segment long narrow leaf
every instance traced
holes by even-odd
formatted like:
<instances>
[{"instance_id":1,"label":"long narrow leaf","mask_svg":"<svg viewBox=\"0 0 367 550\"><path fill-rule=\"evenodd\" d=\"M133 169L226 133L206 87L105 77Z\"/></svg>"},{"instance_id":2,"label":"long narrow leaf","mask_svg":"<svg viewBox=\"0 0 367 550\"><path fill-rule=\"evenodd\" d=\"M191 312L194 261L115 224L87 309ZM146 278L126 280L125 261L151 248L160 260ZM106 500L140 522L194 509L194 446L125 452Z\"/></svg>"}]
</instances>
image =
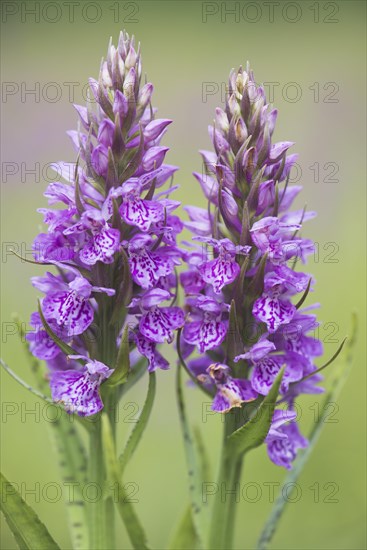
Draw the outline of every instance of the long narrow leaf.
<instances>
[{"instance_id":1,"label":"long narrow leaf","mask_svg":"<svg viewBox=\"0 0 367 550\"><path fill-rule=\"evenodd\" d=\"M128 440L123 453L119 456L120 470L120 477L121 477L127 464L135 451L138 445L149 419L152 409L154 401L156 388L156 379L155 374L153 371L149 376L149 385L146 399L141 413Z\"/></svg>"},{"instance_id":2,"label":"long narrow leaf","mask_svg":"<svg viewBox=\"0 0 367 550\"><path fill-rule=\"evenodd\" d=\"M146 368L147 360L143 358L137 362L130 371L126 382L118 387L118 393L119 399L131 389L140 379L144 375L146 371L147 366Z\"/></svg>"},{"instance_id":3,"label":"long narrow leaf","mask_svg":"<svg viewBox=\"0 0 367 550\"><path fill-rule=\"evenodd\" d=\"M64 496L67 508L68 521L70 534L72 542L72 547L76 550L87 548L88 544L87 514L85 502L82 492L87 482L86 473L87 468L85 451L73 422L72 417L68 418L67 413L63 412L61 416L56 422L49 423L50 438L53 442L64 487Z\"/></svg>"},{"instance_id":4,"label":"long narrow leaf","mask_svg":"<svg viewBox=\"0 0 367 550\"><path fill-rule=\"evenodd\" d=\"M177 369L176 387L179 411L185 449L187 465L188 469L192 519L194 524L199 546L199 548L205 548L205 543L206 535L208 531L208 504L203 502L202 493L202 486L203 480L201 474L200 461L195 446L194 436L192 435L190 426L187 418L182 387L181 372L180 364Z\"/></svg>"},{"instance_id":5,"label":"long narrow leaf","mask_svg":"<svg viewBox=\"0 0 367 550\"><path fill-rule=\"evenodd\" d=\"M201 474L202 479L206 481L212 479L211 472L211 467L209 457L209 455L205 446L204 441L201 430L200 430L199 426L195 425L193 427L193 433L195 441L195 445L197 450L198 455Z\"/></svg>"},{"instance_id":6,"label":"long narrow leaf","mask_svg":"<svg viewBox=\"0 0 367 550\"><path fill-rule=\"evenodd\" d=\"M198 546L198 541L192 517L192 510L190 504L184 511L179 523L176 527L175 531L169 546L169 550L195 550ZM202 480L206 481L211 479L209 456L205 447L201 431L198 426L194 426L193 433L199 461L201 476Z\"/></svg>"},{"instance_id":7,"label":"long narrow leaf","mask_svg":"<svg viewBox=\"0 0 367 550\"><path fill-rule=\"evenodd\" d=\"M43 523L39 519L37 515L31 507L25 502L12 484L0 473L0 507L13 534L20 549L23 550L60 550L60 548L54 540Z\"/></svg>"},{"instance_id":8,"label":"long narrow leaf","mask_svg":"<svg viewBox=\"0 0 367 550\"><path fill-rule=\"evenodd\" d=\"M347 337L344 338L344 339L337 350L331 358L323 365L317 369L301 379L300 382L306 380L319 373L326 368L331 364L334 362L341 352L347 339Z\"/></svg>"},{"instance_id":9,"label":"long narrow leaf","mask_svg":"<svg viewBox=\"0 0 367 550\"><path fill-rule=\"evenodd\" d=\"M77 355L77 353L72 347L67 344L57 336L55 332L52 330L44 316L41 306L40 301L38 304L38 312L40 316L43 326L45 330L49 336L58 346L66 355Z\"/></svg>"},{"instance_id":10,"label":"long narrow leaf","mask_svg":"<svg viewBox=\"0 0 367 550\"><path fill-rule=\"evenodd\" d=\"M106 386L113 386L120 385L126 382L130 369L129 345L128 336L128 331L130 327L126 326L121 337L121 341L117 356L116 363L112 374L106 382Z\"/></svg>"},{"instance_id":11,"label":"long narrow leaf","mask_svg":"<svg viewBox=\"0 0 367 550\"><path fill-rule=\"evenodd\" d=\"M34 388L28 384L13 371L7 364L4 360L0 358L0 363L1 365L8 374L17 382L31 393L44 401L49 404L54 404L54 403L51 398Z\"/></svg>"}]
</instances>

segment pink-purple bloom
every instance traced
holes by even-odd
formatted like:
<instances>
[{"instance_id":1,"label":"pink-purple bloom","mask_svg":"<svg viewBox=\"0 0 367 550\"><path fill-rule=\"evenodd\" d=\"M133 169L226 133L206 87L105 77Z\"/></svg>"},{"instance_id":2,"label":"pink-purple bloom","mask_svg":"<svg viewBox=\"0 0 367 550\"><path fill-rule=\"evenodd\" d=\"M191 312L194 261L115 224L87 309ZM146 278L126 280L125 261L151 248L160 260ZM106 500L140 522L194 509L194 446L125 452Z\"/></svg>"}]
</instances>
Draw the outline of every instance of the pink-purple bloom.
<instances>
[{"instance_id":1,"label":"pink-purple bloom","mask_svg":"<svg viewBox=\"0 0 367 550\"><path fill-rule=\"evenodd\" d=\"M75 106L80 120L79 130L68 132L78 156L76 164L61 162L54 165L59 179L49 185L45 193L50 208L39 208L49 229L36 237L33 248L36 262L54 265L58 273L33 278L33 285L45 295L39 302L47 327L36 312L31 319L34 330L27 336L33 355L46 361L50 371L50 383L53 399L65 404L65 409L83 416L98 413L104 407L98 390L114 370L121 335L128 323L129 351L136 364L136 356L147 360L149 370L168 368L168 363L156 348L160 343L173 341L175 331L184 324L184 314L179 307L170 305L177 288L175 268L180 264L182 253L176 245L176 238L184 226L174 212L180 204L170 198L176 187L171 185L167 190L161 190L177 170L176 166L163 164L169 148L159 144L172 120L156 118L156 111L151 104L153 85L141 83L142 74L140 46L136 49L134 39L122 32L117 47L110 45L98 81L89 79L95 105ZM52 333L65 344L75 350L80 357L64 361L64 353ZM88 359L83 368L79 365L81 356ZM168 299L166 308L160 304Z\"/></svg>"},{"instance_id":2,"label":"pink-purple bloom","mask_svg":"<svg viewBox=\"0 0 367 550\"><path fill-rule=\"evenodd\" d=\"M67 411L71 413L75 412L81 416L89 416L97 413L104 407L99 393L99 389L102 382L112 374L113 370L108 368L105 364L95 360L90 360L86 357L77 355L69 357L73 359L79 359L81 358L86 360L83 370L72 370L54 371L50 373L50 384L52 397L55 402L61 402Z\"/></svg>"},{"instance_id":3,"label":"pink-purple bloom","mask_svg":"<svg viewBox=\"0 0 367 550\"><path fill-rule=\"evenodd\" d=\"M280 389L280 400L288 407L286 411L275 409L272 424L266 440L269 457L277 464L289 468L299 448L308 444L299 433L293 409L294 400L301 393L317 393L323 390L318 385L322 377L318 374L311 376L317 370L313 360L323 352L321 342L311 334L317 325L314 315L298 308L307 292L312 291L313 277L296 269L298 260L305 262L314 249L313 242L299 235L304 222L314 217L315 213L302 210L291 210L293 201L301 191L301 186L289 186L289 175L298 155L286 155L293 142L271 142L278 112L267 103L263 87L256 84L251 70L231 71L225 109L216 109L215 126L208 128L214 150L201 152L204 168L202 173L194 173L208 202L208 207L184 206L190 220L184 224L194 235L194 240L203 243L200 248L191 248L183 256L187 267L180 277L185 296L187 315L182 335L186 364L203 388L213 393L213 410L226 413L234 407L246 407L245 402L266 397L283 366L284 373ZM196 349L197 355L190 356Z\"/></svg>"},{"instance_id":4,"label":"pink-purple bloom","mask_svg":"<svg viewBox=\"0 0 367 550\"><path fill-rule=\"evenodd\" d=\"M160 307L162 301L168 300L172 297L168 291L157 288L143 294L139 301L141 311L141 315L139 323L139 330L142 335L151 342L160 343L166 342L171 343L173 340L175 330L183 326L184 322L184 312L177 306Z\"/></svg>"},{"instance_id":5,"label":"pink-purple bloom","mask_svg":"<svg viewBox=\"0 0 367 550\"><path fill-rule=\"evenodd\" d=\"M196 345L201 353L219 346L223 341L226 335L228 328L228 322L226 313L229 309L226 303L221 303L213 298L199 294L190 300L191 310L189 320L184 326L183 335L185 341L189 344Z\"/></svg>"},{"instance_id":6,"label":"pink-purple bloom","mask_svg":"<svg viewBox=\"0 0 367 550\"><path fill-rule=\"evenodd\" d=\"M253 390L249 381L242 378L233 378L230 374L230 368L226 365L218 363L209 366L207 369L208 374L213 381L216 387L216 393L212 405L212 410L219 412L227 412L234 407L240 407L243 403L252 401L256 399L257 395L256 391Z\"/></svg>"}]
</instances>

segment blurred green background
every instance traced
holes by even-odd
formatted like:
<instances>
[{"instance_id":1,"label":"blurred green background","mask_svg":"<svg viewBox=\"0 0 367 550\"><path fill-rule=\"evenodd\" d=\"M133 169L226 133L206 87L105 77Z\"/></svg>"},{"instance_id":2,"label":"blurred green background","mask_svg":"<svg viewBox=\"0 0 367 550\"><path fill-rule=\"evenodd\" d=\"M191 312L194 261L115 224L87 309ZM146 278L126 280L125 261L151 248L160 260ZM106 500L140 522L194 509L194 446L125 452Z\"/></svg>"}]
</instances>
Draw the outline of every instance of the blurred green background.
<instances>
[{"instance_id":1,"label":"blurred green background","mask_svg":"<svg viewBox=\"0 0 367 550\"><path fill-rule=\"evenodd\" d=\"M64 131L75 127L77 118L68 94L74 82L75 103L83 103L81 91L89 76L97 77L101 57L105 54L110 35L116 41L122 27L142 42L143 68L155 86L154 102L161 116L175 120L163 142L172 148L166 160L182 167L175 181L181 185L175 197L184 203L205 204L191 171L202 169L197 149L210 148L207 130L216 106L222 103L221 92L230 69L250 61L258 82L274 83L274 104L280 110L275 139L296 141L295 151L300 152L298 178L305 188L296 206L318 211L318 217L305 227L304 234L318 242L319 254L310 260L308 269L318 279L313 298L320 303L320 336L325 342L325 357L330 357L351 326L351 311L359 312L360 329L354 367L336 407L299 482L300 499L290 504L271 547L279 549L366 549L365 526L365 316L365 119L365 2L203 2L195 1L81 2L75 3L73 21L69 6L62 2L2 2L2 195L2 356L19 375L31 383L32 377L11 324L11 312L17 312L26 320L35 308L36 294L28 279L40 271L6 254L8 243L16 243L26 254L42 220L36 209L47 204L42 194L52 173L41 169L51 161L76 159ZM137 509L144 522L152 548L164 548L187 501L187 479L174 390L175 360L171 353L172 370L158 373L158 395L149 427L125 479L139 484ZM6 375L2 374L2 469L9 480L23 485L23 492L39 486L41 495L26 495L63 549L70 548L63 502L46 502L54 497L42 498L42 487L59 480L55 456L48 439L47 423L42 419L44 407ZM271 464L263 446L247 458L241 484L257 483L239 503L236 548L252 549L270 507L269 484L282 480L285 471ZM192 422L202 427L215 470L221 426L219 416L202 421L203 397L194 390L186 390ZM312 396L301 401L305 434L312 424L318 399ZM132 409L122 405L118 440L123 444L132 425L128 423ZM145 377L127 399L140 405L144 399L147 381ZM17 548L6 525L2 531L2 549ZM125 531L118 526L118 540L120 549L130 548ZM25 173L39 163L40 176ZM17 404L19 409L9 416L9 403ZM39 97L24 92L39 86Z\"/></svg>"}]
</instances>

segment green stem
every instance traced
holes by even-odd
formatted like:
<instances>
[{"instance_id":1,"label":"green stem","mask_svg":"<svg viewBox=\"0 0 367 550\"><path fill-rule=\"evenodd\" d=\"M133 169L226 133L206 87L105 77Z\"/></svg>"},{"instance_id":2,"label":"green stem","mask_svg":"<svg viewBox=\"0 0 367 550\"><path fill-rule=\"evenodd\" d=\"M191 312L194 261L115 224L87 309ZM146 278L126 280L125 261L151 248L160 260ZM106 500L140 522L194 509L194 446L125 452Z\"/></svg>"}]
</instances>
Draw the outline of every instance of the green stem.
<instances>
[{"instance_id":1,"label":"green stem","mask_svg":"<svg viewBox=\"0 0 367 550\"><path fill-rule=\"evenodd\" d=\"M115 547L115 505L112 497L108 497L105 503L106 517L106 543L105 550L113 550Z\"/></svg>"},{"instance_id":2,"label":"green stem","mask_svg":"<svg viewBox=\"0 0 367 550\"><path fill-rule=\"evenodd\" d=\"M115 507L112 496L107 498L105 502L105 506L106 534L106 549L111 550L115 549ZM111 428L114 445L116 441L116 423L117 425L116 409L117 405L116 400L116 388L111 388L110 392L111 392L106 401L107 409L107 413L109 417Z\"/></svg>"},{"instance_id":3,"label":"green stem","mask_svg":"<svg viewBox=\"0 0 367 550\"><path fill-rule=\"evenodd\" d=\"M227 546L228 550L231 550L233 547L233 542L235 530L235 523L237 507L236 505L236 501L233 497L230 501L228 508L226 535ZM241 455L237 460L233 469L232 487L237 487L240 482L243 463L243 458Z\"/></svg>"},{"instance_id":4,"label":"green stem","mask_svg":"<svg viewBox=\"0 0 367 550\"><path fill-rule=\"evenodd\" d=\"M209 538L209 550L231 550L233 542L233 533L236 504L239 495L238 484L241 472L242 460L228 452L227 438L236 428L236 418L235 413L231 412L225 415L224 431L221 454L219 470L217 481L217 492L214 497Z\"/></svg>"},{"instance_id":5,"label":"green stem","mask_svg":"<svg viewBox=\"0 0 367 550\"><path fill-rule=\"evenodd\" d=\"M106 516L105 501L102 495L104 487L104 470L103 453L101 433L101 422L99 418L95 424L95 429L91 431L90 436L89 471L89 483L95 484L97 494L89 497L96 502L89 500L89 523L90 545L90 550L106 550L105 538L106 534Z\"/></svg>"},{"instance_id":6,"label":"green stem","mask_svg":"<svg viewBox=\"0 0 367 550\"><path fill-rule=\"evenodd\" d=\"M91 547L94 550L115 550L115 508L112 496L106 498L102 498L95 505L91 504L91 514L89 520L90 521ZM105 491L107 482L103 446L101 428L101 418L97 421L96 434L91 436L90 445L90 477L89 481L93 481L101 487L101 491ZM114 329L109 326L110 314L111 316L109 301L103 296L101 307L101 322L102 332L99 344L100 355L103 362L111 368L115 365L116 354L115 333ZM110 388L103 394L104 410L102 414L107 414L109 418L112 431L113 442L115 443L116 437L116 415L117 397L116 388ZM102 284L107 287L111 287L108 274L103 274Z\"/></svg>"}]
</instances>

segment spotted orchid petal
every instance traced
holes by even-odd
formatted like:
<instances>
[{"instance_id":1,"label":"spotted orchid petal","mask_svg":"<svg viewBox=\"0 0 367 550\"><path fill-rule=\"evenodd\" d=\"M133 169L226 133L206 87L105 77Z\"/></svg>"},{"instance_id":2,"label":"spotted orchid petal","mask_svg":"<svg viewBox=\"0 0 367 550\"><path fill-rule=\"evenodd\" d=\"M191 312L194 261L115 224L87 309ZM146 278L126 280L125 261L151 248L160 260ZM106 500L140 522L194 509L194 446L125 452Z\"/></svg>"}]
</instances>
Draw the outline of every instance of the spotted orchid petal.
<instances>
[{"instance_id":1,"label":"spotted orchid petal","mask_svg":"<svg viewBox=\"0 0 367 550\"><path fill-rule=\"evenodd\" d=\"M34 331L26 334L26 340L28 341L31 353L40 360L50 361L56 357L61 353L61 349L59 347L44 329L39 313L35 311L31 316L30 322L34 328ZM50 322L53 331L57 333L58 329L56 323Z\"/></svg>"},{"instance_id":2,"label":"spotted orchid petal","mask_svg":"<svg viewBox=\"0 0 367 550\"><path fill-rule=\"evenodd\" d=\"M90 237L89 241L81 250L79 254L80 260L87 265L93 265L100 261L104 263L112 263L114 254L118 250L120 241L120 232L116 229L106 229L102 228L99 232L94 234Z\"/></svg>"},{"instance_id":3,"label":"spotted orchid petal","mask_svg":"<svg viewBox=\"0 0 367 550\"><path fill-rule=\"evenodd\" d=\"M255 318L260 321L266 323L269 333L273 333L282 325L289 323L293 317L296 311L296 307L288 301L283 300L275 296L264 294L255 301L252 311Z\"/></svg>"},{"instance_id":4,"label":"spotted orchid petal","mask_svg":"<svg viewBox=\"0 0 367 550\"><path fill-rule=\"evenodd\" d=\"M52 397L55 402L62 402L67 412L72 413L76 412L80 416L88 416L96 414L103 409L103 403L99 394L99 389L102 382L114 372L101 362L95 361L86 362L85 369L81 372L72 370L51 372L50 377L50 384Z\"/></svg>"},{"instance_id":5,"label":"spotted orchid petal","mask_svg":"<svg viewBox=\"0 0 367 550\"><path fill-rule=\"evenodd\" d=\"M136 190L132 190L132 192L127 193L123 198L123 202L119 210L124 221L128 224L138 227L141 231L146 232L148 231L152 223L157 223L164 219L164 207L160 202L156 201L142 199L136 194Z\"/></svg>"},{"instance_id":6,"label":"spotted orchid petal","mask_svg":"<svg viewBox=\"0 0 367 550\"><path fill-rule=\"evenodd\" d=\"M165 370L169 369L169 364L167 360L157 351L156 347L156 343L149 340L145 338L142 334L138 334L135 338L138 350L141 355L145 356L148 360L148 371L151 372L155 371L158 368Z\"/></svg>"},{"instance_id":7,"label":"spotted orchid petal","mask_svg":"<svg viewBox=\"0 0 367 550\"><path fill-rule=\"evenodd\" d=\"M252 387L261 395L267 395L274 381L282 366L283 361L277 357L266 357L256 364L255 368L252 375L251 380Z\"/></svg>"},{"instance_id":8,"label":"spotted orchid petal","mask_svg":"<svg viewBox=\"0 0 367 550\"><path fill-rule=\"evenodd\" d=\"M240 266L235 262L233 258L227 258L221 255L218 258L204 263L203 265L199 267L199 272L203 280L207 283L212 285L215 293L220 294L223 287L233 282L237 277L240 271Z\"/></svg>"},{"instance_id":9,"label":"spotted orchid petal","mask_svg":"<svg viewBox=\"0 0 367 550\"><path fill-rule=\"evenodd\" d=\"M148 340L159 343L167 342L169 343L173 341L174 334L173 331L183 326L184 322L184 315L181 309L177 307L167 308L160 308L157 306L153 306L150 310L142 315L139 325L140 331Z\"/></svg>"},{"instance_id":10,"label":"spotted orchid petal","mask_svg":"<svg viewBox=\"0 0 367 550\"><path fill-rule=\"evenodd\" d=\"M183 335L184 338L187 343L197 346L200 353L204 353L206 351L217 347L222 343L227 333L228 327L228 322L219 321L210 316L205 316L202 321L198 321L185 324Z\"/></svg>"},{"instance_id":11,"label":"spotted orchid petal","mask_svg":"<svg viewBox=\"0 0 367 550\"><path fill-rule=\"evenodd\" d=\"M282 466L289 470L292 468L292 462L296 459L298 449L307 447L308 443L307 439L303 437L300 433L296 422L293 421L285 425L280 428L282 436L280 437L271 437L266 439L268 455L271 460L277 465Z\"/></svg>"},{"instance_id":12,"label":"spotted orchid petal","mask_svg":"<svg viewBox=\"0 0 367 550\"><path fill-rule=\"evenodd\" d=\"M74 336L83 333L90 326L93 321L94 316L94 312L90 303L83 298L70 291L47 296L43 299L42 308L44 315L47 321L54 319L58 326L65 330L68 336Z\"/></svg>"},{"instance_id":13,"label":"spotted orchid petal","mask_svg":"<svg viewBox=\"0 0 367 550\"><path fill-rule=\"evenodd\" d=\"M157 283L161 277L165 277L171 274L174 269L174 263L171 258L167 255L160 254L149 250L149 246L153 240L146 236L148 238L142 240L136 241L128 245L129 257L129 262L132 278L138 285L145 289L153 288Z\"/></svg>"}]
</instances>

